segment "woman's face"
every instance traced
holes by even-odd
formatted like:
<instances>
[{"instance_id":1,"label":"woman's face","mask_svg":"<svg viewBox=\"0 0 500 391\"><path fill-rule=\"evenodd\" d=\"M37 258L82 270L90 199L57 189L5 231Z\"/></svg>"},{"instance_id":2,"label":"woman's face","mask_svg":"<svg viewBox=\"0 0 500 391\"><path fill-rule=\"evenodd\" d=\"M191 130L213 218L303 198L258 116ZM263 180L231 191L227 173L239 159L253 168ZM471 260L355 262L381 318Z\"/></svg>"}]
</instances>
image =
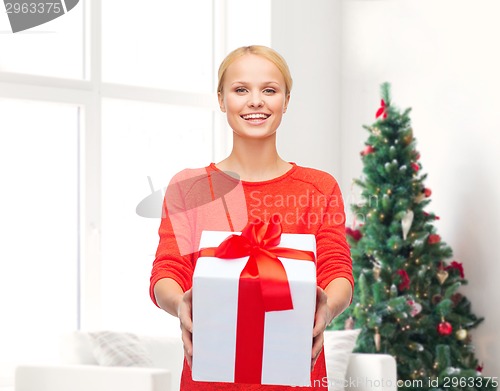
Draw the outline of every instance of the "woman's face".
<instances>
[{"instance_id":1,"label":"woman's face","mask_svg":"<svg viewBox=\"0 0 500 391\"><path fill-rule=\"evenodd\" d=\"M286 89L284 77L276 66L270 61L261 56L250 54L245 54L233 62L226 70L223 82L223 92L219 94L219 103L222 111L227 114L227 121L235 133L244 138L265 138L275 133L286 110L289 100L289 95L286 95Z\"/></svg>"}]
</instances>

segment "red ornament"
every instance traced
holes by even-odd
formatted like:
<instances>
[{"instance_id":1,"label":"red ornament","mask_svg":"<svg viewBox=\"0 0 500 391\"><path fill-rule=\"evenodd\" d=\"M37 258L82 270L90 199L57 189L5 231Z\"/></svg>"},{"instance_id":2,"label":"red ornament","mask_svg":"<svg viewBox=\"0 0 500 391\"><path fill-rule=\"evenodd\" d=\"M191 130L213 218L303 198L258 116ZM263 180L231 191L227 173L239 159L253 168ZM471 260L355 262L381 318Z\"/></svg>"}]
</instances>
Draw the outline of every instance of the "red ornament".
<instances>
[{"instance_id":1,"label":"red ornament","mask_svg":"<svg viewBox=\"0 0 500 391\"><path fill-rule=\"evenodd\" d=\"M346 234L352 237L356 242L360 240L362 236L361 231L356 229L352 229L348 227L346 227Z\"/></svg>"},{"instance_id":2,"label":"red ornament","mask_svg":"<svg viewBox=\"0 0 500 391\"><path fill-rule=\"evenodd\" d=\"M480 373L482 373L484 366L482 363L480 366L479 364L476 368L476 371Z\"/></svg>"},{"instance_id":3,"label":"red ornament","mask_svg":"<svg viewBox=\"0 0 500 391\"><path fill-rule=\"evenodd\" d=\"M401 269L395 272L401 277L401 281L398 286L398 289L401 291L408 289L409 289L410 285L410 279L406 271Z\"/></svg>"},{"instance_id":4,"label":"red ornament","mask_svg":"<svg viewBox=\"0 0 500 391\"><path fill-rule=\"evenodd\" d=\"M424 191L425 198L426 196L427 198L431 196L432 192L431 189L427 188L425 188Z\"/></svg>"},{"instance_id":5,"label":"red ornament","mask_svg":"<svg viewBox=\"0 0 500 391\"><path fill-rule=\"evenodd\" d=\"M360 151L361 156L365 156L369 154L374 152L375 150L372 145L367 145L361 153Z\"/></svg>"},{"instance_id":6,"label":"red ornament","mask_svg":"<svg viewBox=\"0 0 500 391\"><path fill-rule=\"evenodd\" d=\"M438 333L442 336L447 336L451 334L453 330L452 325L448 322L443 320L437 327L437 329Z\"/></svg>"},{"instance_id":7,"label":"red ornament","mask_svg":"<svg viewBox=\"0 0 500 391\"><path fill-rule=\"evenodd\" d=\"M411 165L412 169L416 172L418 172L420 169L420 167L418 163L414 162L412 162Z\"/></svg>"},{"instance_id":8,"label":"red ornament","mask_svg":"<svg viewBox=\"0 0 500 391\"><path fill-rule=\"evenodd\" d=\"M435 234L430 234L428 238L428 243L432 245L432 244L436 244L440 242L441 238L439 235Z\"/></svg>"},{"instance_id":9,"label":"red ornament","mask_svg":"<svg viewBox=\"0 0 500 391\"><path fill-rule=\"evenodd\" d=\"M440 220L440 217L436 215L432 214L432 215L424 211L424 213L423 211L424 216L429 217L430 215L433 219L437 220Z\"/></svg>"},{"instance_id":10,"label":"red ornament","mask_svg":"<svg viewBox=\"0 0 500 391\"><path fill-rule=\"evenodd\" d=\"M459 271L460 275L461 278L464 279L464 273L463 264L455 261L452 261L450 265L445 268L445 270L455 269Z\"/></svg>"},{"instance_id":11,"label":"red ornament","mask_svg":"<svg viewBox=\"0 0 500 391\"><path fill-rule=\"evenodd\" d=\"M383 118L384 119L388 118L387 117L387 114L386 105L385 101L382 98L381 103L381 107L377 110L376 114L376 118L380 117L382 114Z\"/></svg>"}]
</instances>

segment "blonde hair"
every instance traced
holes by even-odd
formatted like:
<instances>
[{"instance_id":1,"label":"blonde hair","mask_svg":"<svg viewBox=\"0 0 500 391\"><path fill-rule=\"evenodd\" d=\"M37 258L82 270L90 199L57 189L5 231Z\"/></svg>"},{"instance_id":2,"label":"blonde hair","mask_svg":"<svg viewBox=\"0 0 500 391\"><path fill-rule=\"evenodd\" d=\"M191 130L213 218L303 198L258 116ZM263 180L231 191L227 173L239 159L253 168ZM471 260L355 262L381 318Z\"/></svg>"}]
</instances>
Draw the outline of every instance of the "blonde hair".
<instances>
[{"instance_id":1,"label":"blonde hair","mask_svg":"<svg viewBox=\"0 0 500 391\"><path fill-rule=\"evenodd\" d=\"M218 71L218 82L217 93L223 93L223 83L226 70L236 59L246 54L253 54L264 58L272 62L279 70L283 76L285 81L286 95L290 94L292 86L292 79L290 71L284 58L277 52L275 50L265 46L256 45L244 46L236 49L229 53L222 62Z\"/></svg>"}]
</instances>

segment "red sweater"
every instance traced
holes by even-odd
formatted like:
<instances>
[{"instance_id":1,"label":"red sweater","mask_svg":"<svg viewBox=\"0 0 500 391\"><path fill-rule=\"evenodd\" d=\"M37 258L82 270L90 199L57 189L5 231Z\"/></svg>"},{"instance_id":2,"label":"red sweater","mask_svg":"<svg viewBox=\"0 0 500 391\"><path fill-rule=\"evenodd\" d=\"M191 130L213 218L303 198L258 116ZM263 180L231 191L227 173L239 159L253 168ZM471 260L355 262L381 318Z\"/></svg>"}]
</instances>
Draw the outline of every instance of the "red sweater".
<instances>
[{"instance_id":1,"label":"red sweater","mask_svg":"<svg viewBox=\"0 0 500 391\"><path fill-rule=\"evenodd\" d=\"M271 180L256 182L236 181L221 171L213 164L202 169L182 171L173 178L167 190L164 205L164 211L159 230L160 241L153 264L150 286L150 296L157 306L153 289L157 281L163 278L173 278L185 291L191 288L199 239L202 230L240 231L248 222L257 219L268 220L274 214L279 214L284 233L315 234L317 246L317 285L324 289L334 278L344 277L354 286L350 253L345 237L345 218L343 201L339 187L335 179L325 172L292 164L292 168L283 175ZM268 386L241 384L197 382L192 381L189 367L185 361L181 382L181 391L194 390L260 390L277 391L298 389L302 387ZM327 390L324 354L323 350L311 375L313 390Z\"/></svg>"}]
</instances>

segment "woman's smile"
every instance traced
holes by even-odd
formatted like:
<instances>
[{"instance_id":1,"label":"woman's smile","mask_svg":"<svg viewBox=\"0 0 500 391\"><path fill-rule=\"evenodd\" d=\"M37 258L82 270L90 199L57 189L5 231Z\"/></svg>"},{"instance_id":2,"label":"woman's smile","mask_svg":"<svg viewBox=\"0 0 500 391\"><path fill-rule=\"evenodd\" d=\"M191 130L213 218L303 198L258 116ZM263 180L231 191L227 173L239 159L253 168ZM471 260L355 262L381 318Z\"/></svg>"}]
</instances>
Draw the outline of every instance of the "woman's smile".
<instances>
[{"instance_id":1,"label":"woman's smile","mask_svg":"<svg viewBox=\"0 0 500 391\"><path fill-rule=\"evenodd\" d=\"M275 64L263 57L251 54L246 54L234 61L226 70L222 92L219 93L219 103L222 111L226 113L228 122L236 137L263 139L275 134L277 129L280 124L289 100L289 96L286 92L286 84L282 74Z\"/></svg>"}]
</instances>

